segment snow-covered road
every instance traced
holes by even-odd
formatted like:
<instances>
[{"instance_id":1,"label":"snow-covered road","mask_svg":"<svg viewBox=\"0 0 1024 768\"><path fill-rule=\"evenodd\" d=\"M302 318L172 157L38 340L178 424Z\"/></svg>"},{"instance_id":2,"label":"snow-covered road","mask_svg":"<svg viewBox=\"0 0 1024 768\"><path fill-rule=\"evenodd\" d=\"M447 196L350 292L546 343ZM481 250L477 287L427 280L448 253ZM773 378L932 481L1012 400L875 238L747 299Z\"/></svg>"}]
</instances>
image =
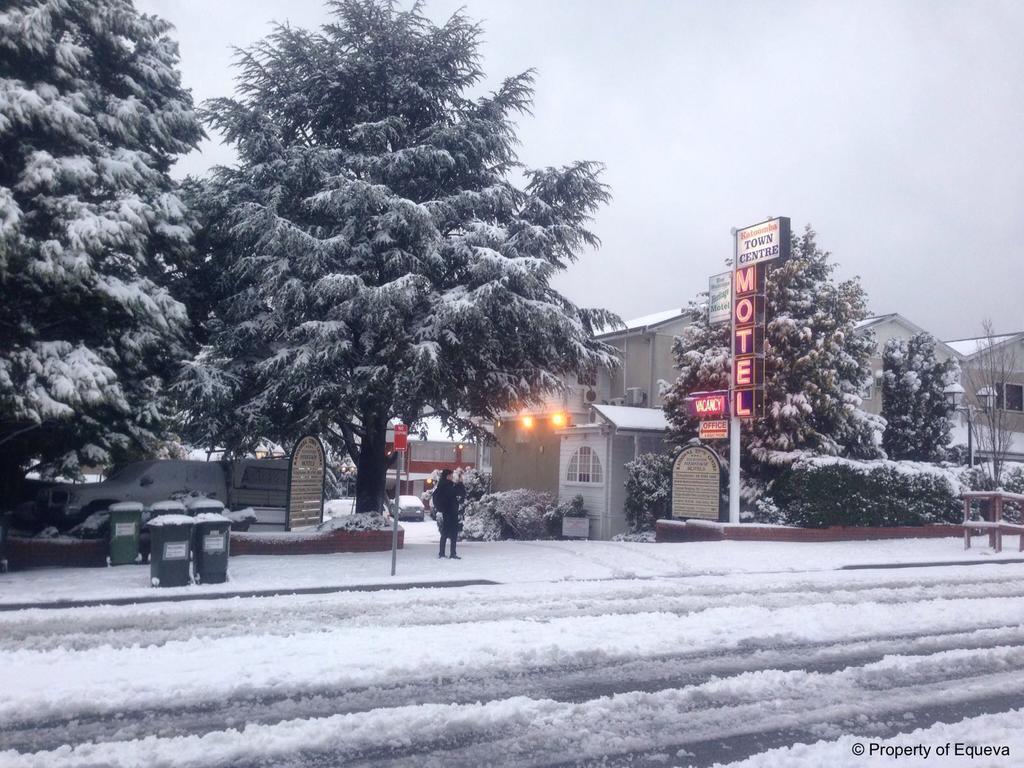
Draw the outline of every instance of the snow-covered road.
<instances>
[{"instance_id":1,"label":"snow-covered road","mask_svg":"<svg viewBox=\"0 0 1024 768\"><path fill-rule=\"evenodd\" d=\"M749 759L747 764L883 765L851 754L848 734L877 741L922 728L987 716L956 729L992 735L1016 749L1016 761L971 762L975 765L1012 765L1024 762L1024 740L990 718L1024 705L1024 586L1015 580L1018 568L996 565L913 570L755 574L523 584L11 612L0 615L0 664L6 683L0 709L0 766L345 766L622 765L707 765Z\"/></svg>"}]
</instances>

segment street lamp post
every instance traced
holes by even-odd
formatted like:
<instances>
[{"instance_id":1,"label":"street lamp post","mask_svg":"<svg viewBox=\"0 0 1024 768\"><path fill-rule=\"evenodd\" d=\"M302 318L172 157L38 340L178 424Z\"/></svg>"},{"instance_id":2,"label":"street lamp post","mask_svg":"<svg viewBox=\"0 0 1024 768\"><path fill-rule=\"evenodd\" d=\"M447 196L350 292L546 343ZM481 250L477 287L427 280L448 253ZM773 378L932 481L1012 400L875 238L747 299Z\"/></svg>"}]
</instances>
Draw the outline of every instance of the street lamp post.
<instances>
[{"instance_id":1,"label":"street lamp post","mask_svg":"<svg viewBox=\"0 0 1024 768\"><path fill-rule=\"evenodd\" d=\"M962 385L955 381L944 389L944 394L948 403L952 406L953 410L959 412L966 414L968 430L968 466L974 467L973 429L972 408L970 404L965 402L964 396L965 391Z\"/></svg>"},{"instance_id":2,"label":"street lamp post","mask_svg":"<svg viewBox=\"0 0 1024 768\"><path fill-rule=\"evenodd\" d=\"M965 414L967 419L968 433L968 461L970 468L975 465L974 443L973 436L973 415L976 407L966 401L964 387L958 383L954 383L944 388L944 394L948 402L954 410ZM995 391L990 387L983 387L977 391L976 395L982 406L981 410L987 412L992 405L992 401L995 397Z\"/></svg>"}]
</instances>

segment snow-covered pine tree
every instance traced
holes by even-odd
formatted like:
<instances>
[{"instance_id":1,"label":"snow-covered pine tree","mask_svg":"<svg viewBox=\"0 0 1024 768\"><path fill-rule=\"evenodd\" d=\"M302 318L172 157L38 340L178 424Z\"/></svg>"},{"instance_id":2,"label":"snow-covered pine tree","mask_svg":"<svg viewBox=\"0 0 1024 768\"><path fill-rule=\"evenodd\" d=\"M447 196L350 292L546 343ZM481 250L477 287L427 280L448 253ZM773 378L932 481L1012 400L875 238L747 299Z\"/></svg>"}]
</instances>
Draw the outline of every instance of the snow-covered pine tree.
<instances>
[{"instance_id":1,"label":"snow-covered pine tree","mask_svg":"<svg viewBox=\"0 0 1024 768\"><path fill-rule=\"evenodd\" d=\"M593 340L594 328L617 320L604 311L579 309L550 286L552 277L598 240L586 227L595 209L609 198L596 163L580 162L561 168L522 171L517 162L514 118L530 109L533 73L508 78L492 95L470 100L466 91L480 81L478 26L459 12L438 27L416 7L404 12L386 0L344 0L332 4L332 22L315 32L280 25L267 39L239 54L238 97L210 103L206 118L238 149L238 164L218 169L206 185L204 216L216 233L203 241L230 288L208 327L209 343L180 384L193 441L243 451L262 435L288 442L309 429L348 449L357 464L357 510L378 511L385 480L385 433L391 417L413 424L428 411L464 432L476 429L458 415L494 416L559 386L565 374L597 365L615 365L614 350Z\"/></svg>"},{"instance_id":2,"label":"snow-covered pine tree","mask_svg":"<svg viewBox=\"0 0 1024 768\"><path fill-rule=\"evenodd\" d=\"M188 256L191 228L187 211L177 196L167 172L175 157L194 148L202 135L189 94L179 83L177 46L168 35L170 24L138 13L129 0L27 0L0 5L0 293L0 329L0 464L6 493L31 461L47 469L73 475L81 462L104 463L123 451L147 450L158 436L164 415L164 379L174 377L184 341L185 310L167 289Z\"/></svg>"},{"instance_id":3,"label":"snow-covered pine tree","mask_svg":"<svg viewBox=\"0 0 1024 768\"><path fill-rule=\"evenodd\" d=\"M866 316L864 291L856 279L835 283L830 254L818 248L814 231L808 226L802 235L793 235L791 259L771 269L766 289L767 316L765 373L767 414L744 429L743 451L757 462L769 461L771 452L805 451L864 458L880 456L879 446L884 422L862 410L859 393L871 374L868 361L874 345L873 338L856 332L856 324ZM675 440L685 442L696 435L696 424L688 415L684 401L689 392L724 389L729 385L729 325L708 326L706 307L695 301L691 306L692 322L677 339L673 350L680 375L666 392L665 408ZM753 464L744 465L756 472Z\"/></svg>"},{"instance_id":4,"label":"snow-covered pine tree","mask_svg":"<svg viewBox=\"0 0 1024 768\"><path fill-rule=\"evenodd\" d=\"M907 340L895 338L888 340L883 351L882 417L887 421L883 437L883 445L889 458L922 461L937 461L943 459L950 440L952 406L947 401L943 390L958 378L958 364L954 359L940 360L936 357L934 336L921 332Z\"/></svg>"}]
</instances>

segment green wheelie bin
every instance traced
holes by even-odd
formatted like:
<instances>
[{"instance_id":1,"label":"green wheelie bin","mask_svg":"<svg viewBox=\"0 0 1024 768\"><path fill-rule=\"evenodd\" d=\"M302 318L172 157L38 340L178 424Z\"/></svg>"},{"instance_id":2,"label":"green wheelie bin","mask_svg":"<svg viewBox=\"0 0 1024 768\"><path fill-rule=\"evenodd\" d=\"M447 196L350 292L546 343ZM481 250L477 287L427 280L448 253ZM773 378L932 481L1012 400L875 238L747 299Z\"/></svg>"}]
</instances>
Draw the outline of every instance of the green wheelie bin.
<instances>
[{"instance_id":1,"label":"green wheelie bin","mask_svg":"<svg viewBox=\"0 0 1024 768\"><path fill-rule=\"evenodd\" d=\"M133 564L138 560L141 528L141 520L144 507L141 502L120 502L112 505L108 508L109 522L109 552L108 563L113 566L127 564Z\"/></svg>"},{"instance_id":2,"label":"green wheelie bin","mask_svg":"<svg viewBox=\"0 0 1024 768\"><path fill-rule=\"evenodd\" d=\"M231 521L223 515L216 512L201 512L195 515L195 525L193 531L195 576L197 583L208 584L225 582L227 578L228 563L229 559Z\"/></svg>"},{"instance_id":3,"label":"green wheelie bin","mask_svg":"<svg viewBox=\"0 0 1024 768\"><path fill-rule=\"evenodd\" d=\"M191 581L192 532L195 521L192 517L181 514L162 514L151 519L147 524L150 533L151 545L151 583L155 587L187 586Z\"/></svg>"}]
</instances>

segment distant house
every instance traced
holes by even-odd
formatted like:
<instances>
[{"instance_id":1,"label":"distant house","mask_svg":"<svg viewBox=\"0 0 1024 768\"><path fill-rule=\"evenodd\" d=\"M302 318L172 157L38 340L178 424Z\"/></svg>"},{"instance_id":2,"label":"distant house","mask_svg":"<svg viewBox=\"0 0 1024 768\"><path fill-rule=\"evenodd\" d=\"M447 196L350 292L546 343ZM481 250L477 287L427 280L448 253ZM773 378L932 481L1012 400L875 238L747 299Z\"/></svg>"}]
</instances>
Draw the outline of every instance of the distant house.
<instances>
[{"instance_id":1,"label":"distant house","mask_svg":"<svg viewBox=\"0 0 1024 768\"><path fill-rule=\"evenodd\" d=\"M1006 456L1007 460L1024 462L1024 331L990 337L985 336L946 341L946 345L959 354L962 370L961 377L966 403L976 410L990 406L1003 411L1005 428L1009 431L1010 444ZM956 443L966 443L966 421L963 417L954 432ZM1000 363L996 368L1006 368L1005 375L995 376L989 361L994 356ZM983 447L978 454L984 459L985 453ZM977 417L974 428L978 428Z\"/></svg>"},{"instance_id":2,"label":"distant house","mask_svg":"<svg viewBox=\"0 0 1024 768\"><path fill-rule=\"evenodd\" d=\"M558 456L558 501L568 501L577 495L582 495L590 522L590 538L606 540L628 529L625 514L625 465L642 453L657 453L663 450L668 423L663 410L656 408L617 406L597 404L591 406L591 420L556 431L560 441Z\"/></svg>"},{"instance_id":3,"label":"distant house","mask_svg":"<svg viewBox=\"0 0 1024 768\"><path fill-rule=\"evenodd\" d=\"M659 389L659 381L674 381L677 374L673 367L672 344L674 339L690 321L684 309L672 309L627 321L622 328L605 330L596 337L619 351L621 367L613 371L598 369L583 377L570 377L563 391L549 396L540 404L505 414L495 425L494 433L498 443L493 452L493 487L497 490L529 488L556 495L560 493L559 458L561 446L561 433L565 428L591 422L591 405L629 406L639 408L660 407L663 401Z\"/></svg>"},{"instance_id":4,"label":"distant house","mask_svg":"<svg viewBox=\"0 0 1024 768\"><path fill-rule=\"evenodd\" d=\"M428 488L428 480L434 472L442 469L475 468L485 472L490 472L491 446L479 444L466 436L447 433L437 417L424 417L416 429L409 432L407 462L402 473L401 495L420 495ZM390 425L386 434L386 449L390 455L393 449L394 430ZM390 492L395 486L395 468L388 471L388 487Z\"/></svg>"}]
</instances>

